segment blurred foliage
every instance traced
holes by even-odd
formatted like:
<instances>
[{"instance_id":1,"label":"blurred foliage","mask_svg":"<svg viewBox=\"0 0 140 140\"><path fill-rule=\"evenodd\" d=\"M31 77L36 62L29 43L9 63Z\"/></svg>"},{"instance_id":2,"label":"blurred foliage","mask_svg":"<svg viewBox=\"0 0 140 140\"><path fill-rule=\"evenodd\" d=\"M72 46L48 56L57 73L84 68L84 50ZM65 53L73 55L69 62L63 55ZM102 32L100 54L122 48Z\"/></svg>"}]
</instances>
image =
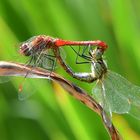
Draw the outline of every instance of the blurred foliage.
<instances>
[{"instance_id":1,"label":"blurred foliage","mask_svg":"<svg viewBox=\"0 0 140 140\"><path fill-rule=\"evenodd\" d=\"M105 54L109 69L117 72L126 77L132 82L136 84L140 84L140 75L139 77L140 65L139 61L140 59L140 38L140 0L118 0L114 1L108 0L49 0L0 0L0 59L21 62L25 62L25 59L20 60L16 57L17 53L15 50L19 43L35 35L43 34L70 40L94 40L99 39L104 41L110 46ZM11 81L0 85L0 140L7 140L56 140L102 140L100 139L108 140L109 137L98 115L70 96L58 85L49 81L43 81L31 80L32 89L37 88L37 93L22 102L18 100L17 95L18 85L23 79L16 78ZM133 118L128 115L119 115L113 114L113 121L124 139L125 140L140 140L140 121ZM75 71L86 71L90 69L86 65L75 65L75 55L70 52L66 51L67 55L67 61ZM62 68L56 68L57 72L85 89L90 93L93 85L84 83L71 78Z\"/></svg>"}]
</instances>

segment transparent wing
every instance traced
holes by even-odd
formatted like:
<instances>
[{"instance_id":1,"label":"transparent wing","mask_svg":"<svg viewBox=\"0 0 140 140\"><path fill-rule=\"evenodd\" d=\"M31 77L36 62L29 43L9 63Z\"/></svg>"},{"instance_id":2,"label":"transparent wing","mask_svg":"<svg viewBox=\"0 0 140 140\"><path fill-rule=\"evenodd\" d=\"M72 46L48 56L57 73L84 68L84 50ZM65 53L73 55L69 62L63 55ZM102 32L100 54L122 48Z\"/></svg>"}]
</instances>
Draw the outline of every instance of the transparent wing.
<instances>
[{"instance_id":1,"label":"transparent wing","mask_svg":"<svg viewBox=\"0 0 140 140\"><path fill-rule=\"evenodd\" d=\"M114 72L108 71L108 72L105 76L104 81L103 79L103 83L105 90L105 99L106 105L108 102L108 106L103 107L105 110L109 112L109 109L111 109L111 111L119 114L128 113L138 119L140 119L140 87L134 85L125 79L125 78L118 74ZM102 103L103 101L101 89L97 83L97 85L92 92L94 92L94 96L99 103Z\"/></svg>"},{"instance_id":2,"label":"transparent wing","mask_svg":"<svg viewBox=\"0 0 140 140\"><path fill-rule=\"evenodd\" d=\"M102 82L103 81L98 81L96 86L95 87L94 89L93 87L93 92L94 94L93 95L94 97L103 108L103 110L102 115L105 123L110 127L111 123L112 114L112 110L111 110L109 102L107 98L106 97L105 88Z\"/></svg>"},{"instance_id":3,"label":"transparent wing","mask_svg":"<svg viewBox=\"0 0 140 140\"><path fill-rule=\"evenodd\" d=\"M39 77L39 79L35 78L24 78L24 80L22 79L23 80L19 85L19 83L17 84L18 88L18 99L22 101L27 99L36 93L40 92L38 91L43 91L43 85L46 85L48 81L49 83L50 82L50 78L48 76L48 80L47 82L45 78L45 81L44 79L40 79Z\"/></svg>"},{"instance_id":4,"label":"transparent wing","mask_svg":"<svg viewBox=\"0 0 140 140\"><path fill-rule=\"evenodd\" d=\"M131 83L123 77L120 75L114 72L110 71L109 70L107 74L106 74L104 79L103 82L105 89L106 99L109 104L110 107L112 112L119 113L119 114L128 113L133 116L137 118L138 119L140 119L140 87L137 86Z\"/></svg>"},{"instance_id":5,"label":"transparent wing","mask_svg":"<svg viewBox=\"0 0 140 140\"><path fill-rule=\"evenodd\" d=\"M40 63L43 68L50 70L54 70L56 67L56 57L53 52L52 49L49 49L45 51L43 55L42 53L41 62ZM66 56L65 52L63 48L59 48L60 52L60 54L63 60L65 60Z\"/></svg>"},{"instance_id":6,"label":"transparent wing","mask_svg":"<svg viewBox=\"0 0 140 140\"><path fill-rule=\"evenodd\" d=\"M18 85L18 99L21 101L28 99L29 97L33 95L36 91L37 87L33 85L34 79L27 78L23 78L25 79Z\"/></svg>"},{"instance_id":7,"label":"transparent wing","mask_svg":"<svg viewBox=\"0 0 140 140\"><path fill-rule=\"evenodd\" d=\"M0 76L0 84L3 83L9 82L11 79L11 77L5 76Z\"/></svg>"},{"instance_id":8,"label":"transparent wing","mask_svg":"<svg viewBox=\"0 0 140 140\"><path fill-rule=\"evenodd\" d=\"M19 85L19 82L18 84L18 92L19 92L18 96L19 100L24 100L28 98L33 95L36 91L36 89L41 88L42 80L43 82L44 77L46 82L46 79L50 80L50 76L48 74L48 77L40 76L38 76L38 78L35 76L34 75L32 72L34 71L34 67L30 70L26 72L28 73L25 73L25 75L24 80L22 76L22 80Z\"/></svg>"},{"instance_id":9,"label":"transparent wing","mask_svg":"<svg viewBox=\"0 0 140 140\"><path fill-rule=\"evenodd\" d=\"M105 75L105 77L103 81L103 83L105 87L106 100L108 101L110 107L112 112L119 113L119 114L128 113L130 109L130 101L128 97L129 94L131 94L129 89L132 84L129 82L124 78L120 75L114 72L108 71L107 75Z\"/></svg>"},{"instance_id":10,"label":"transparent wing","mask_svg":"<svg viewBox=\"0 0 140 140\"><path fill-rule=\"evenodd\" d=\"M49 56L45 57L44 57L42 61L42 64L38 65L41 67L48 70L53 71L56 67L56 58L52 57L47 57Z\"/></svg>"},{"instance_id":11,"label":"transparent wing","mask_svg":"<svg viewBox=\"0 0 140 140\"><path fill-rule=\"evenodd\" d=\"M60 55L64 61L66 58L66 53L64 49L65 48L60 47L59 49L60 51Z\"/></svg>"}]
</instances>

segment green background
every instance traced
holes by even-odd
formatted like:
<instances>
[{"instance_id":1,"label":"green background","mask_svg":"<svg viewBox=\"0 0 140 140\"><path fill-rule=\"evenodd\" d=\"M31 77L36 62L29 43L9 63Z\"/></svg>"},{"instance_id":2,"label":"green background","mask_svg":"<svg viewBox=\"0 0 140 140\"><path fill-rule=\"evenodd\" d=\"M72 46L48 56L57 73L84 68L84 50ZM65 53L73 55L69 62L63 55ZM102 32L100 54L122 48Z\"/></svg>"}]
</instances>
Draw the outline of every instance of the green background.
<instances>
[{"instance_id":1,"label":"green background","mask_svg":"<svg viewBox=\"0 0 140 140\"><path fill-rule=\"evenodd\" d=\"M105 58L107 61L109 69L121 74L135 84L140 85L140 73L139 75L140 67L140 18L140 0L84 0L43 0L0 0L0 59L3 60L18 62L25 62L25 58L21 60L16 57L17 54L15 50L20 42L22 42L35 35L43 34L65 39L70 40L97 40L97 39L105 41L109 46L109 47L105 54ZM33 94L35 87L38 91L25 101L19 101L17 97L18 84L24 79L15 78L11 81L0 85L0 140L79 140L108 140L109 137L98 115L66 93L60 86L50 81L40 81L35 79L30 81L26 80L28 94ZM113 121L124 139L125 140L140 140L140 121L135 119L128 115L121 115L113 114ZM86 65L76 65L74 62L75 54L65 52L67 53L67 61L75 71L86 71L90 69ZM62 68L58 67L57 72L85 89L90 93L93 85L84 83L71 78ZM19 58L23 58L23 56L18 56Z\"/></svg>"}]
</instances>

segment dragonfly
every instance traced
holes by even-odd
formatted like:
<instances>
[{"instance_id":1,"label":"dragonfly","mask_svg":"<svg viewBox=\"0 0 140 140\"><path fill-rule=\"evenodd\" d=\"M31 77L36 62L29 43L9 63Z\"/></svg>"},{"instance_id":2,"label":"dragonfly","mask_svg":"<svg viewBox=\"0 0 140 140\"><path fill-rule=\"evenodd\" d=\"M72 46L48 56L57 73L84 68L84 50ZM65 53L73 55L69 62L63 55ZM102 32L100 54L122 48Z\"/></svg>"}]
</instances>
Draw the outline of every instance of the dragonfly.
<instances>
[{"instance_id":1,"label":"dragonfly","mask_svg":"<svg viewBox=\"0 0 140 140\"><path fill-rule=\"evenodd\" d=\"M64 46L96 46L96 45L103 49L104 51L107 47L107 44L106 46L105 42L99 40L93 41L75 41L63 40L58 38L54 38L49 36L43 35L38 35L40 36L35 36L22 43L20 46L19 53L22 55L26 56L30 56L31 58L29 62L30 65L32 61L33 63L34 61L34 66L45 65L46 65L47 61L51 60L54 67L54 59L52 59L57 57L53 54L54 50L60 49L61 48Z\"/></svg>"},{"instance_id":2,"label":"dragonfly","mask_svg":"<svg viewBox=\"0 0 140 140\"><path fill-rule=\"evenodd\" d=\"M104 111L111 120L112 116L112 113L123 114L128 113L132 116L138 119L140 119L140 87L133 84L119 74L110 70L108 70L107 65L107 64L103 58L103 56L105 49L104 50L101 46L98 47L94 49L89 49L89 55L80 54L76 51L77 56L83 57L83 58L87 60L86 63L90 63L91 67L91 72L73 72L69 66L65 63L59 54L59 50L57 50L56 55L60 63L67 73L69 73L72 77L85 82L91 83L95 81L96 81L96 85L93 89L92 92L93 96L103 108ZM111 124L108 120L108 118L104 118L107 123Z\"/></svg>"},{"instance_id":3,"label":"dragonfly","mask_svg":"<svg viewBox=\"0 0 140 140\"><path fill-rule=\"evenodd\" d=\"M37 35L39 36L34 36L20 44L19 50L19 54L30 58L26 64L27 65L31 65L33 68L38 67L44 68L51 71L50 72L50 73L55 69L56 63L57 58L56 53L59 49L59 57L64 60L65 58L65 54L62 50L62 47L66 46L67 47L71 47L80 46L86 48L84 49L85 51L88 47L89 46L96 46L96 45L104 50L108 47L107 46L105 43L105 42L99 40L93 41L75 41L65 40L48 36L44 35ZM23 89L24 81L19 87L19 91L20 99L26 99L26 97L24 97L25 93L21 93L25 91ZM25 79L30 72L30 75L32 71L28 71L25 77ZM83 56L82 56L80 57L85 57ZM72 71L71 73L73 73ZM25 90L25 87L24 88Z\"/></svg>"},{"instance_id":4,"label":"dragonfly","mask_svg":"<svg viewBox=\"0 0 140 140\"><path fill-rule=\"evenodd\" d=\"M34 67L41 67L53 71L56 65L56 59L58 60L62 59L62 61L59 61L63 68L66 63L62 64L61 63L62 62L64 61L65 57L64 58L65 53L63 52L62 51L62 47L70 47L74 50L75 54L77 52L72 48L77 46L82 47L83 47L83 53L90 47L98 46L98 48L101 48L104 52L108 47L105 42L99 40L93 41L75 41L63 40L58 38L54 38L49 36L41 35L38 36L35 36L22 43L20 46L19 52L20 54L25 56L30 57L30 58L27 63L27 65L31 65ZM68 69L67 70L67 65L66 68L67 72L73 76L73 72L70 68ZM86 57L88 56L82 55L80 56L82 57ZM60 54L57 54L58 53Z\"/></svg>"}]
</instances>

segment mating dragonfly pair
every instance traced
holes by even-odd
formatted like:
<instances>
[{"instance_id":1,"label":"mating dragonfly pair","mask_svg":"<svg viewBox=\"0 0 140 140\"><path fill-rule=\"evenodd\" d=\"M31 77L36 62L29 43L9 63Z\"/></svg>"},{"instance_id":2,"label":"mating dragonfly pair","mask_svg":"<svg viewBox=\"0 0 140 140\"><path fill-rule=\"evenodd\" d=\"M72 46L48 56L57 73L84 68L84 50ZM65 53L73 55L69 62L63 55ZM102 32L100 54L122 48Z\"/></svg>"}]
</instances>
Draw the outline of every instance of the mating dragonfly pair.
<instances>
[{"instance_id":1,"label":"mating dragonfly pair","mask_svg":"<svg viewBox=\"0 0 140 140\"><path fill-rule=\"evenodd\" d=\"M107 49L107 45L103 42L98 40L96 41L69 41L51 37L43 35L39 35L41 36L36 36L28 40L21 44L19 52L24 55L26 56L30 56L31 58L29 63L35 64L33 65L36 66L40 66L45 67L47 63L47 62L51 62L52 66L51 70L53 70L55 64L54 59L54 58L58 60L60 64L65 70L68 73L73 77L79 80L90 83L96 81L96 85L93 89L93 95L94 97L99 103L103 108L105 112L106 112L111 116L112 112L120 114L128 113L138 119L140 119L140 87L134 85L125 79L125 78L118 74L107 69L107 65L105 61L103 59L103 55L106 49ZM60 48L63 46L67 46L71 47L76 54L77 55L76 60L76 64L79 56L86 60L86 61L82 63L90 63L91 67L91 72L79 72L77 73L72 71L72 70L65 62L60 53ZM76 51L74 47L75 46L81 46L79 47L83 49L82 54L78 53L81 51Z\"/></svg>"}]
</instances>

